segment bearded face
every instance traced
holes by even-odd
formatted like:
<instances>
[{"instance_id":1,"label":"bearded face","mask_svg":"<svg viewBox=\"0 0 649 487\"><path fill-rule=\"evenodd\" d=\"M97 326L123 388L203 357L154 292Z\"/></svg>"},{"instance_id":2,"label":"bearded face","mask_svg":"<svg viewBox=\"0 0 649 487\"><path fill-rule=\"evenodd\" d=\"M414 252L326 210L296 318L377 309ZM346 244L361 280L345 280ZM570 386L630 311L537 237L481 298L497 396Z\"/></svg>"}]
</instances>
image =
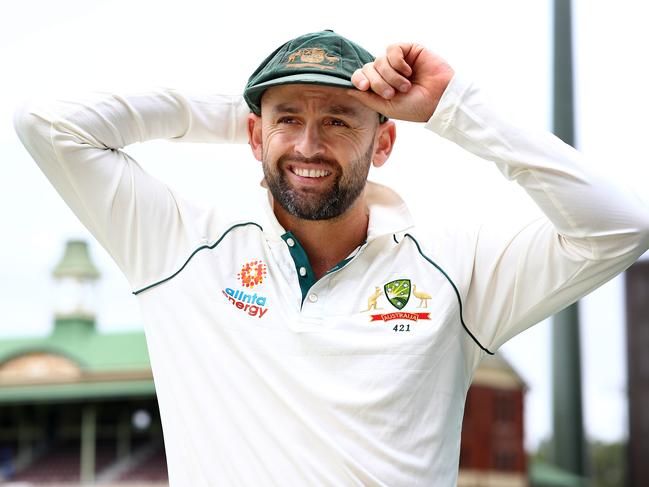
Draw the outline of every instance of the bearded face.
<instances>
[{"instance_id":1,"label":"bearded face","mask_svg":"<svg viewBox=\"0 0 649 487\"><path fill-rule=\"evenodd\" d=\"M267 185L276 202L286 211L297 218L309 220L325 220L337 218L353 205L365 187L373 153L373 148L371 143L364 154L358 158L347 163L344 168L335 159L317 156L309 158L294 153L281 155L276 161L269 160L267 149L263 147L263 170ZM305 179L304 184L294 181L297 179ZM323 184L317 184L317 179L324 179Z\"/></svg>"},{"instance_id":2,"label":"bearded face","mask_svg":"<svg viewBox=\"0 0 649 487\"><path fill-rule=\"evenodd\" d=\"M289 84L270 87L262 97L262 116L251 115L249 129L255 157L261 161L266 183L281 213L300 219L313 221L337 219L355 206L365 188L370 165L382 165L393 140L393 124L379 124L378 114L338 87L301 84Z\"/></svg>"}]
</instances>

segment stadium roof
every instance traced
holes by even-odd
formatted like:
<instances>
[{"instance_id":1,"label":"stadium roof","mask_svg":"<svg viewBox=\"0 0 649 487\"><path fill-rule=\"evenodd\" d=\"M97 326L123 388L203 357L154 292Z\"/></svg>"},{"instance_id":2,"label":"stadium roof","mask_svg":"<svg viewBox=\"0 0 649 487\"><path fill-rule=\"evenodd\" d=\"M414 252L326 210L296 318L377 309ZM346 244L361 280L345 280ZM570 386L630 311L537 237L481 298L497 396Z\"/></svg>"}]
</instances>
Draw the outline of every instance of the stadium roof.
<instances>
[{"instance_id":1,"label":"stadium roof","mask_svg":"<svg viewBox=\"0 0 649 487\"><path fill-rule=\"evenodd\" d=\"M155 394L144 332L136 332L103 334L97 332L92 318L70 317L57 318L53 332L45 337L0 340L0 403L28 401L68 400L103 397L150 396Z\"/></svg>"}]
</instances>

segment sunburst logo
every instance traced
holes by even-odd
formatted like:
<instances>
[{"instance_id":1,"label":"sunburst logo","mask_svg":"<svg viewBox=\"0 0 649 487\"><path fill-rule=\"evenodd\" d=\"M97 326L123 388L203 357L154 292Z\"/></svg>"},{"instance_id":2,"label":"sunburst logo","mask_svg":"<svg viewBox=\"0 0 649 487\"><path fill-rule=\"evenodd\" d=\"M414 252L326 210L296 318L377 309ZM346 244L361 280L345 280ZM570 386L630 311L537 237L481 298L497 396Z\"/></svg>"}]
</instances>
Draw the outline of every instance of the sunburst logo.
<instances>
[{"instance_id":1,"label":"sunburst logo","mask_svg":"<svg viewBox=\"0 0 649 487\"><path fill-rule=\"evenodd\" d=\"M237 277L243 286L250 289L262 284L267 274L267 266L260 260L255 260L246 263L242 266L241 270L237 275Z\"/></svg>"}]
</instances>

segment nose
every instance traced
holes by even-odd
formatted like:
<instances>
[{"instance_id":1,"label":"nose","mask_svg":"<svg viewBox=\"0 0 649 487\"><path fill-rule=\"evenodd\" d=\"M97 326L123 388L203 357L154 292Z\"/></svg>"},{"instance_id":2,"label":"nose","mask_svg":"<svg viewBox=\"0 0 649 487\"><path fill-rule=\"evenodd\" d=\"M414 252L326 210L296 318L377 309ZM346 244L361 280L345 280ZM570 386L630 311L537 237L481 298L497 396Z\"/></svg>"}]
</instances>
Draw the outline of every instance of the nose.
<instances>
[{"instance_id":1,"label":"nose","mask_svg":"<svg viewBox=\"0 0 649 487\"><path fill-rule=\"evenodd\" d=\"M307 123L297 136L294 149L298 153L307 158L322 154L324 151L323 141L317 124L313 123Z\"/></svg>"}]
</instances>

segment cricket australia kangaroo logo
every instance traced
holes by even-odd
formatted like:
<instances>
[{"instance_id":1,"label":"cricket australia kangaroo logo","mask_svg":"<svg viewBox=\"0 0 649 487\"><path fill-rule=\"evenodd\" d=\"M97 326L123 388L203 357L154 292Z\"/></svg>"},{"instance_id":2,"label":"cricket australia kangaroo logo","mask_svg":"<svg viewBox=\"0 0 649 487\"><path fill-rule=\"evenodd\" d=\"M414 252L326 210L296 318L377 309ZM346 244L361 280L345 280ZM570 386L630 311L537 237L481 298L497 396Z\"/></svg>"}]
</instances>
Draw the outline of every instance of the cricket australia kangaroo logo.
<instances>
[{"instance_id":1,"label":"cricket australia kangaroo logo","mask_svg":"<svg viewBox=\"0 0 649 487\"><path fill-rule=\"evenodd\" d=\"M421 291L417 291L416 285L412 283L410 279L403 278L394 280L384 284L383 289L377 286L374 291L367 300L367 308L360 312L368 312L372 310L382 310L385 308L379 306L379 298L384 295L388 303L398 311L379 314L370 314L370 322L386 322L396 320L406 320L406 323L400 323L391 328L395 331L410 331L410 323L422 320L430 320L430 313L426 312L411 312L403 310L408 304L412 294L418 301L417 308L428 308L428 301L432 299L431 295Z\"/></svg>"}]
</instances>

